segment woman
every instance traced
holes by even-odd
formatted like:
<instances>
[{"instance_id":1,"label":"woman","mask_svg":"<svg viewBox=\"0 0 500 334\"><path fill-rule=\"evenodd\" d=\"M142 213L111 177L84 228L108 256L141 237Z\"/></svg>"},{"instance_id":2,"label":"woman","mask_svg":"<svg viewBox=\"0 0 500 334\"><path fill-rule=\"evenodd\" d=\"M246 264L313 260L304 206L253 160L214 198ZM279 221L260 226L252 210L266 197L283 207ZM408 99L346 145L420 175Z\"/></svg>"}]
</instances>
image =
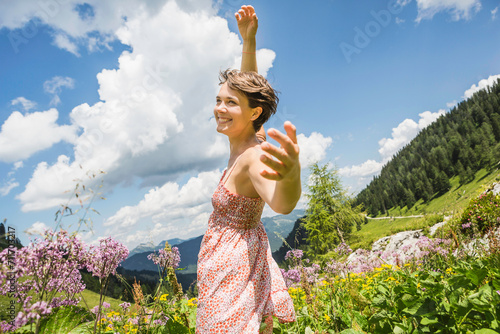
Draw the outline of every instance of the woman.
<instances>
[{"instance_id":1,"label":"woman","mask_svg":"<svg viewBox=\"0 0 500 334\"><path fill-rule=\"evenodd\" d=\"M258 333L261 328L266 333L272 333L272 316L276 316L280 322L294 322L295 318L293 304L279 268L272 257L268 239L260 218L265 202L277 213L288 214L293 210L301 194L299 155L295 127L289 122L284 123L286 134L271 128L267 134L281 144L279 148L263 140L264 132L261 125L276 111L278 99L275 92L264 77L257 74L256 49L255 37L258 23L253 7L243 6L236 15L243 42L243 48L241 72L234 70L221 73L221 86L214 111L218 132L227 135L230 145L229 163L212 198L214 209L209 221L209 226L201 245L198 262L198 288L197 333Z\"/></svg>"}]
</instances>

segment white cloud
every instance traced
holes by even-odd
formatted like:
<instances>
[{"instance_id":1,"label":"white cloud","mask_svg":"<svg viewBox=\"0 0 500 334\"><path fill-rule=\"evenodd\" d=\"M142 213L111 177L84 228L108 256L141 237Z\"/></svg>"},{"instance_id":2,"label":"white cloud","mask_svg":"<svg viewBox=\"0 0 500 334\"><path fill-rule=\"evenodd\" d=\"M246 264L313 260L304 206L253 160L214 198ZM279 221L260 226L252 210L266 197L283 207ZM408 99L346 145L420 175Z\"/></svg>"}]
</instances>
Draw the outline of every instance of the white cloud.
<instances>
[{"instance_id":1,"label":"white cloud","mask_svg":"<svg viewBox=\"0 0 500 334\"><path fill-rule=\"evenodd\" d=\"M54 96L51 102L51 105L56 105L60 103L59 95L63 88L67 88L72 89L74 88L74 81L71 77L66 77L56 76L51 79L44 82L43 87L44 87L44 91Z\"/></svg>"},{"instance_id":2,"label":"white cloud","mask_svg":"<svg viewBox=\"0 0 500 334\"><path fill-rule=\"evenodd\" d=\"M496 7L492 10L491 9L492 20L494 21L496 19L496 15L498 11L498 6Z\"/></svg>"},{"instance_id":3,"label":"white cloud","mask_svg":"<svg viewBox=\"0 0 500 334\"><path fill-rule=\"evenodd\" d=\"M16 183L14 179L10 179L12 180L7 181L4 185L0 187L0 194L1 196L5 196L9 194L11 190L19 186L19 184L17 181Z\"/></svg>"},{"instance_id":4,"label":"white cloud","mask_svg":"<svg viewBox=\"0 0 500 334\"><path fill-rule=\"evenodd\" d=\"M71 53L75 55L76 56L81 56L78 52L78 47L74 42L70 41L69 37L68 36L63 34L64 33L58 33L54 38L54 45Z\"/></svg>"},{"instance_id":5,"label":"white cloud","mask_svg":"<svg viewBox=\"0 0 500 334\"><path fill-rule=\"evenodd\" d=\"M306 168L311 164L317 162L321 160L326 156L326 152L328 148L332 143L332 137L324 137L321 133L313 132L308 138L303 134L299 134L297 137L297 141L299 145L300 150L299 157L302 170Z\"/></svg>"},{"instance_id":6,"label":"white cloud","mask_svg":"<svg viewBox=\"0 0 500 334\"><path fill-rule=\"evenodd\" d=\"M11 101L11 105L15 106L16 105L20 105L22 106L24 111L28 111L36 107L36 103L27 99L23 97L19 97Z\"/></svg>"},{"instance_id":7,"label":"white cloud","mask_svg":"<svg viewBox=\"0 0 500 334\"><path fill-rule=\"evenodd\" d=\"M485 89L490 86L497 82L498 79L500 79L500 74L496 75L489 76L487 79L480 80L478 84L473 84L470 89L466 90L463 97L467 99L473 96L472 95L480 90Z\"/></svg>"},{"instance_id":8,"label":"white cloud","mask_svg":"<svg viewBox=\"0 0 500 334\"><path fill-rule=\"evenodd\" d=\"M40 163L19 198L24 211L47 209L65 201L64 192L74 184L73 180L82 176L82 171L93 170L102 170L106 172L106 186L111 189L118 184L131 182L138 179L142 180L144 186L163 184L188 173L212 170L218 167L227 154L228 144L225 137L216 132L213 117L214 97L218 90L218 72L236 63L241 51L239 36L229 31L226 19L215 16L210 6L206 9L198 8L193 12L184 12L187 2L180 7L171 0L163 7L151 13L140 8L115 32L121 42L131 46L132 52L125 51L119 58L119 69L105 70L98 74L100 102L93 105L83 104L74 108L70 115L72 123L81 130L81 135L75 140L74 157L61 156L55 164ZM260 73L267 73L276 54L270 50L258 50ZM117 5L116 11L127 5Z\"/></svg>"},{"instance_id":9,"label":"white cloud","mask_svg":"<svg viewBox=\"0 0 500 334\"><path fill-rule=\"evenodd\" d=\"M454 101L448 102L446 104L447 108L451 108L450 109L456 106L457 105L457 101L456 100L452 100Z\"/></svg>"},{"instance_id":10,"label":"white cloud","mask_svg":"<svg viewBox=\"0 0 500 334\"><path fill-rule=\"evenodd\" d=\"M34 224L24 231L26 234L31 235L35 235L42 236L46 230L50 230L50 229L45 223L38 221L34 223Z\"/></svg>"},{"instance_id":11,"label":"white cloud","mask_svg":"<svg viewBox=\"0 0 500 334\"><path fill-rule=\"evenodd\" d=\"M419 22L424 19L432 19L436 13L444 11L449 12L453 20L457 21L461 19L467 20L481 9L481 4L480 0L417 0L418 15L416 21Z\"/></svg>"},{"instance_id":12,"label":"white cloud","mask_svg":"<svg viewBox=\"0 0 500 334\"><path fill-rule=\"evenodd\" d=\"M26 159L37 152L48 148L61 141L73 142L76 137L74 126L64 125L60 126L56 123L58 118L58 112L55 108L50 110L41 112L36 112L24 115L16 111L11 114L1 127L0 136L0 161L7 162L13 162Z\"/></svg>"},{"instance_id":13,"label":"white cloud","mask_svg":"<svg viewBox=\"0 0 500 334\"><path fill-rule=\"evenodd\" d=\"M343 176L347 177L356 176L356 177L363 176L373 175L379 172L383 166L383 162L379 162L370 159L366 161L359 165L354 165L350 167L344 167L339 169L339 173Z\"/></svg>"},{"instance_id":14,"label":"white cloud","mask_svg":"<svg viewBox=\"0 0 500 334\"><path fill-rule=\"evenodd\" d=\"M13 31L9 37L15 50L20 49L18 40L23 39L27 42L41 30L41 25L49 25L54 31L55 45L76 54L79 53L75 46L87 47L89 51L95 51L100 45L109 48L109 43L116 39L115 31L121 27L126 21L130 21L141 16L151 17L160 12L167 0L144 1L140 0L85 0L86 13L81 13L78 9L83 5L81 0L24 0L22 1L9 1L4 6L5 1L0 3L0 28L16 29L22 28L30 33ZM186 11L207 10L214 12L211 0L178 0L180 8Z\"/></svg>"},{"instance_id":15,"label":"white cloud","mask_svg":"<svg viewBox=\"0 0 500 334\"><path fill-rule=\"evenodd\" d=\"M24 165L22 161L17 161L19 162L15 162L14 165L14 170L16 170L22 168Z\"/></svg>"},{"instance_id":16,"label":"white cloud","mask_svg":"<svg viewBox=\"0 0 500 334\"><path fill-rule=\"evenodd\" d=\"M191 177L184 186L180 187L177 183L167 182L162 186L151 189L137 205L123 207L107 220L104 225L109 227L105 234L111 234L128 244L136 244L152 235L154 239L161 238L161 240L154 240L155 243L171 237L189 237L202 234L206 229L209 216L212 210L211 197L221 177L220 169L208 172L202 172L196 177Z\"/></svg>"},{"instance_id":17,"label":"white cloud","mask_svg":"<svg viewBox=\"0 0 500 334\"><path fill-rule=\"evenodd\" d=\"M340 174L347 177L358 176L365 177L379 173L384 165L402 148L412 140L418 133L420 131L429 125L442 115L446 114L444 109L441 109L437 112L426 111L419 114L420 118L418 123L411 119L406 119L396 127L392 129L392 138L382 138L379 142L380 147L378 151L381 156L381 161L368 160L359 165L356 165L344 167L339 170Z\"/></svg>"}]
</instances>

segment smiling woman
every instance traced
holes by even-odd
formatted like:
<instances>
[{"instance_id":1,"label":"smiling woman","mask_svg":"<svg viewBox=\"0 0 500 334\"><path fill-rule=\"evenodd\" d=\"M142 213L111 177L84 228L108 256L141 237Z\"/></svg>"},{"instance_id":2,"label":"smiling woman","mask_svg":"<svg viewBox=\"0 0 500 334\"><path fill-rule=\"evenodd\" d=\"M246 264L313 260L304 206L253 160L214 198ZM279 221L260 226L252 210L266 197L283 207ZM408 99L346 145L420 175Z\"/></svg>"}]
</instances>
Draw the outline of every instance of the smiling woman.
<instances>
[{"instance_id":1,"label":"smiling woman","mask_svg":"<svg viewBox=\"0 0 500 334\"><path fill-rule=\"evenodd\" d=\"M235 70L227 70L220 75L221 88L216 98L214 112L218 132L227 136L230 144L229 163L212 198L213 210L209 220L209 227L202 241L198 261L198 288L197 333L258 333L262 328L265 333L272 333L272 317L276 316L280 322L292 322L296 320L293 304L281 273L272 256L267 236L260 218L266 202L275 212L287 214L293 210L301 194L299 154L295 127L289 122L285 123L286 135L271 128L267 134L281 144L280 148L268 143L257 136L263 125L276 110L278 101L277 94L264 77L256 73L257 68L255 56L255 34L257 30L257 17L252 6L243 6L236 16L243 43L242 72Z\"/></svg>"}]
</instances>

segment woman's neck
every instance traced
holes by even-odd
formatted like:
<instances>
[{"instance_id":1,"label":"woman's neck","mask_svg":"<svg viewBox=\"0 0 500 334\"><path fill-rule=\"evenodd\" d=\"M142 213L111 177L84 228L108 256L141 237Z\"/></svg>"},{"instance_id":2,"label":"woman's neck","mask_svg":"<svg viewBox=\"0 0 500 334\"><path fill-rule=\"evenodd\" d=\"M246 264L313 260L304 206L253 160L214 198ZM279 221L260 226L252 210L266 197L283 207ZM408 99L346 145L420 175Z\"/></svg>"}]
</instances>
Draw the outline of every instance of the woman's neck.
<instances>
[{"instance_id":1,"label":"woman's neck","mask_svg":"<svg viewBox=\"0 0 500 334\"><path fill-rule=\"evenodd\" d=\"M254 132L253 134L246 136L242 138L229 138L230 146L230 156L229 161L233 161L247 149L251 147L253 147L260 144L259 140L258 139L255 134Z\"/></svg>"}]
</instances>

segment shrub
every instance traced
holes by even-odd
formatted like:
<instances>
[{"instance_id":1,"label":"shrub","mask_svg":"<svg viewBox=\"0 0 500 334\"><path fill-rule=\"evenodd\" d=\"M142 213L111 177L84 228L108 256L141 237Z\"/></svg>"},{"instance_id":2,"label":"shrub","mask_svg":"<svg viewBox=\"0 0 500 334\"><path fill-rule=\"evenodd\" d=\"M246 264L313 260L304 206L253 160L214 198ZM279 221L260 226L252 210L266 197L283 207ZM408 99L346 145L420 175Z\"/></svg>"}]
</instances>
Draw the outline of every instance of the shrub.
<instances>
[{"instance_id":1,"label":"shrub","mask_svg":"<svg viewBox=\"0 0 500 334\"><path fill-rule=\"evenodd\" d=\"M477 233L484 234L489 229L500 226L500 196L495 195L491 192L484 193L470 202L468 207L464 211L460 220L460 229L463 234L471 236Z\"/></svg>"}]
</instances>

